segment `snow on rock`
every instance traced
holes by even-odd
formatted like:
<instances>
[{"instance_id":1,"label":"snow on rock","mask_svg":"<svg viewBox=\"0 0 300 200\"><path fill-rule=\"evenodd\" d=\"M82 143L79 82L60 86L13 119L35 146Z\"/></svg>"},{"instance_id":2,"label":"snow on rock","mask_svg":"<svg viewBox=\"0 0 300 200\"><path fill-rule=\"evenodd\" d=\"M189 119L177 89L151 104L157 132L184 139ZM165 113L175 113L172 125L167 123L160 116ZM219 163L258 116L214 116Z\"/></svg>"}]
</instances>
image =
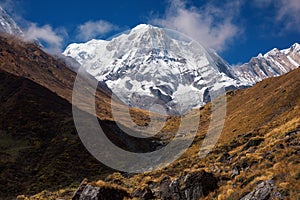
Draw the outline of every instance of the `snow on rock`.
<instances>
[{"instance_id":1,"label":"snow on rock","mask_svg":"<svg viewBox=\"0 0 300 200\"><path fill-rule=\"evenodd\" d=\"M252 85L266 78L282 75L300 66L300 46L297 42L290 47L290 48L282 50L275 48L263 55L259 54L258 56L251 59L250 62L234 68L235 77L238 77L242 81Z\"/></svg>"},{"instance_id":2,"label":"snow on rock","mask_svg":"<svg viewBox=\"0 0 300 200\"><path fill-rule=\"evenodd\" d=\"M21 35L23 34L21 30L17 25L13 19L7 14L5 10L0 7L0 33L5 33L13 35Z\"/></svg>"},{"instance_id":3,"label":"snow on rock","mask_svg":"<svg viewBox=\"0 0 300 200\"><path fill-rule=\"evenodd\" d=\"M163 105L167 112L174 114L181 114L192 108L202 106L208 98L210 92L218 92L225 88L237 88L244 84L234 77L229 65L219 56L212 50L206 50L201 45L181 34L177 32L152 26L150 25L142 24L109 40L92 40L85 43L77 44L70 44L63 53L66 56L74 57L82 66L86 70L100 81L104 81L117 97L130 106L148 109L155 104L159 104Z\"/></svg>"}]
</instances>

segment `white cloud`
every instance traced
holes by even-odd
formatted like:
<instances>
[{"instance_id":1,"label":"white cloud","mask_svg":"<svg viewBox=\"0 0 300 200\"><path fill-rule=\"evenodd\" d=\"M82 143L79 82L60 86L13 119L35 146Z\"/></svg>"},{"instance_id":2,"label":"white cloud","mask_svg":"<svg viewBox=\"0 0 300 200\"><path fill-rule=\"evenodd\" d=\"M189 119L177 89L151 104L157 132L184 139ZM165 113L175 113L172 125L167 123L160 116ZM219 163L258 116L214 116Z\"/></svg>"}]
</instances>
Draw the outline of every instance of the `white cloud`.
<instances>
[{"instance_id":1,"label":"white cloud","mask_svg":"<svg viewBox=\"0 0 300 200\"><path fill-rule=\"evenodd\" d=\"M239 1L233 1L224 4L223 8L219 8L212 4L207 4L201 8L191 7L187 7L186 3L181 0L176 0L171 2L170 6L166 12L166 15L162 18L157 18L150 21L150 22L167 28L174 29L186 34L199 42L205 46L209 48L213 48L218 51L224 50L227 43L232 39L237 36L240 30L238 28L233 22L233 17L239 13L240 4Z\"/></svg>"},{"instance_id":2,"label":"white cloud","mask_svg":"<svg viewBox=\"0 0 300 200\"><path fill-rule=\"evenodd\" d=\"M299 0L290 0L286 1L284 0L280 0L280 4L278 13L277 18L277 20L285 21L286 25L286 28L291 29L297 29L299 32L300 30L300 20L299 16L300 10L300 4Z\"/></svg>"},{"instance_id":3,"label":"white cloud","mask_svg":"<svg viewBox=\"0 0 300 200\"><path fill-rule=\"evenodd\" d=\"M37 40L43 42L41 43L46 43L46 50L51 53L56 53L61 52L62 46L62 44L67 33L64 29L58 29L54 30L50 25L45 25L41 27L38 27L37 24L33 23L24 31L24 39L28 41L32 41Z\"/></svg>"},{"instance_id":4,"label":"white cloud","mask_svg":"<svg viewBox=\"0 0 300 200\"><path fill-rule=\"evenodd\" d=\"M96 37L105 35L106 34L114 30L117 30L118 28L117 26L112 24L109 22L103 20L100 20L96 21L90 21L86 22L78 27L79 35L78 33L78 38L81 39L85 40L89 40Z\"/></svg>"},{"instance_id":5,"label":"white cloud","mask_svg":"<svg viewBox=\"0 0 300 200\"><path fill-rule=\"evenodd\" d=\"M66 30L63 28L53 28L49 25L39 26L35 23L31 22L27 20L22 17L22 13L24 12L21 5L23 4L19 1L11 0L5 0L1 1L1 0L0 5L4 10L9 12L9 13L17 23L18 25L22 25L23 37L24 41L38 41L42 43L46 51L50 53L61 53L64 40L68 35Z\"/></svg>"},{"instance_id":6,"label":"white cloud","mask_svg":"<svg viewBox=\"0 0 300 200\"><path fill-rule=\"evenodd\" d=\"M256 7L261 8L265 8L271 6L275 7L274 12L275 17L274 19L274 23L278 24L279 23L283 23L283 25L284 29L300 31L300 20L299 16L300 10L300 4L299 0L254 0L253 2Z\"/></svg>"}]
</instances>

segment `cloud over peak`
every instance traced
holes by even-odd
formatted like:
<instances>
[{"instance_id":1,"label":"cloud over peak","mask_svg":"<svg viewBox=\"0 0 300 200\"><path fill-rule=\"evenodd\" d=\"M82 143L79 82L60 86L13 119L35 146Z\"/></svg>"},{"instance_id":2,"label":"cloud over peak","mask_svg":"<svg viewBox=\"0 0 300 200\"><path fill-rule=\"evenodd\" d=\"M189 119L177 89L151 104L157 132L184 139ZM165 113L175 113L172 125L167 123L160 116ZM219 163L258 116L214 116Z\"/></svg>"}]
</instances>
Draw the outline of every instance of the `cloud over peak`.
<instances>
[{"instance_id":1,"label":"cloud over peak","mask_svg":"<svg viewBox=\"0 0 300 200\"><path fill-rule=\"evenodd\" d=\"M64 39L67 34L65 30L63 28L54 30L50 25L45 25L40 27L36 24L35 23L31 23L24 33L24 39L29 41L33 41L36 40L43 42L41 43L46 43L47 46L44 48L51 53L57 53L61 52Z\"/></svg>"},{"instance_id":2,"label":"cloud over peak","mask_svg":"<svg viewBox=\"0 0 300 200\"><path fill-rule=\"evenodd\" d=\"M205 46L209 48L213 48L219 51L224 50L227 43L238 35L239 31L238 27L233 23L233 18L239 11L240 6L239 1L234 1L225 4L223 9L219 8L212 3L206 5L200 8L192 7L188 7L184 1L180 0L170 1L170 5L166 12L165 16L161 18L152 19L150 22L167 28L174 29L181 32L186 34L192 38L196 40ZM225 7L226 12L223 11Z\"/></svg>"},{"instance_id":3,"label":"cloud over peak","mask_svg":"<svg viewBox=\"0 0 300 200\"><path fill-rule=\"evenodd\" d=\"M114 25L111 23L104 20L99 20L97 21L88 21L83 24L78 26L78 33L79 33L77 37L80 39L87 40L89 40L100 36L100 37L112 31L117 30L118 30L118 26Z\"/></svg>"}]
</instances>

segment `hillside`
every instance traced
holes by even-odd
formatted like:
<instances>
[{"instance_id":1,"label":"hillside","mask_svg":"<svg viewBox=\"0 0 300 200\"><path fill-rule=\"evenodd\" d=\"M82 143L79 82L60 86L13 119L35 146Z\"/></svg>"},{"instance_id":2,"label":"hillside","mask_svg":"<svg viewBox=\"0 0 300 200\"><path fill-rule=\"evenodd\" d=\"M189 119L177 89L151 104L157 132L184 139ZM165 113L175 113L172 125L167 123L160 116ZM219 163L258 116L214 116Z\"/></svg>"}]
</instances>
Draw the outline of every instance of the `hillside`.
<instances>
[{"instance_id":1,"label":"hillside","mask_svg":"<svg viewBox=\"0 0 300 200\"><path fill-rule=\"evenodd\" d=\"M56 189L78 183L85 177L93 179L106 176L113 171L99 162L89 154L80 141L72 117L72 90L76 74L67 68L65 64L44 52L36 45L22 42L17 38L9 36L1 36L0 41L1 50L0 55L0 70L1 82L0 86L1 108L2 114L0 118L0 150L1 160L0 165L1 181L0 198L10 199L20 193L33 194L46 189ZM96 98L99 117L99 121L111 140L116 144L126 149L145 151L151 147L147 144L133 138L124 136L120 139L123 133L112 120L110 112L110 92L105 86L100 84L98 88ZM132 110L131 114L142 124L148 121L148 115L138 110ZM90 82L94 80L90 77L86 76L81 79L84 93L93 92ZM90 118L90 114L79 110L86 116ZM118 108L122 108L123 105L116 103ZM83 102L86 97L82 95Z\"/></svg>"},{"instance_id":2,"label":"hillside","mask_svg":"<svg viewBox=\"0 0 300 200\"><path fill-rule=\"evenodd\" d=\"M72 107L70 103L47 89L25 78L15 76L6 72L0 71L1 84L0 89L1 103L0 107L2 112L0 119L0 155L1 159L0 166L1 181L0 199L9 199L21 193L32 194L39 192L45 189L56 189L78 183L84 178L87 177L94 179L101 177L105 177L115 171L103 165L89 154L82 144L78 136L72 117ZM110 140L122 148L132 151L138 150L143 151L149 151L155 147L154 143L147 144L147 141L142 142L131 137L127 137L112 121L105 120L99 122ZM91 117L90 114L80 111L87 120Z\"/></svg>"},{"instance_id":3,"label":"hillside","mask_svg":"<svg viewBox=\"0 0 300 200\"><path fill-rule=\"evenodd\" d=\"M97 32L103 32L101 38L122 29L118 25L126 23L135 24L140 22L140 12L130 12L136 8L142 12L145 5L129 5L129 10L115 2L111 4L115 13L129 15L123 19L111 21L110 2L103 7L105 12L94 9L85 10L86 6L99 7L82 1L66 13L61 5L62 12L71 18L60 15L60 19L53 23L38 11L44 11L38 3L26 4L7 0L0 3L0 108L2 112L0 119L0 200L131 200L270 200L300 200L300 46L297 42L290 47L282 50L275 48L264 54L260 54L241 66L232 67L213 50L209 50L178 32L141 23L132 29L106 40L95 39L79 44L70 44L62 55L50 55L43 50L42 44L58 46L67 41L81 41L80 35L91 35L94 39L92 28ZM158 17L167 24L184 24L186 29L199 31L200 40L207 39L211 46L221 38L227 46L219 44L220 48L237 45L239 53L227 55L229 59L240 59L255 48L264 48L272 44L283 44L292 40L295 36L291 26L278 36L268 34L286 26L295 10L282 5L257 6L245 4L223 6L212 1L197 3L200 7L192 2L171 1L166 4L147 5L151 16L158 7ZM269 23L274 9L286 19L276 20L276 25L256 35L268 35L254 43L252 31L243 33L243 46L250 47L244 52L239 41L230 41L244 24L250 31ZM109 21L93 19L78 20L86 11L90 17L100 15ZM23 25L19 27L1 6L10 10ZM205 19L201 31L188 25L203 21L203 15ZM206 24L210 30L208 34L214 36L215 42L201 34L206 32ZM257 15L230 14L236 9ZM222 116L218 108L226 109L226 116ZM53 10L49 4L47 9L50 18ZM226 92L226 105L220 95ZM130 14L138 14L134 22ZM71 30L78 23L77 31ZM30 43L28 38L35 38ZM220 138L217 130L221 130ZM40 23L29 22L33 20Z\"/></svg>"},{"instance_id":4,"label":"hillside","mask_svg":"<svg viewBox=\"0 0 300 200\"><path fill-rule=\"evenodd\" d=\"M79 89L79 97L78 101L82 102L81 109L90 112L85 108L90 106L84 105L90 101L89 97L92 96L95 100L97 117L103 120L114 120L112 116L111 105L112 100L120 113L122 124L130 124L127 116L123 117L124 112L128 113L128 108L119 100L115 98L111 100L111 92L104 82L99 82L91 76L86 73L77 75L74 71L73 72L67 64L43 51L40 47L34 44L23 41L16 37L5 35L1 35L0 40L0 44L1 48L0 53L0 69L14 75L24 77L31 80L55 93L72 104L72 96L73 86L76 78L78 83L81 87ZM145 118L149 113L139 109L131 108L130 111L132 117L141 124L143 124L148 121L147 117ZM98 84L96 91L92 86L94 83Z\"/></svg>"},{"instance_id":5,"label":"hillside","mask_svg":"<svg viewBox=\"0 0 300 200\"><path fill-rule=\"evenodd\" d=\"M116 192L121 191L140 199L169 199L168 195L174 194L171 199L176 199L174 191L179 195L202 190L203 193L191 193L203 199L251 199L252 195L259 199L299 199L300 151L299 147L300 135L300 121L299 117L300 111L300 69L298 68L283 76L267 79L250 88L227 93L227 115L224 129L218 143L210 154L202 159L198 156L200 146L203 140L206 129L207 130L210 112L210 103L199 110L202 117L200 122L201 128L193 144L183 156L166 168L147 173L122 176L119 172L109 176L104 181L84 183L74 199L81 197L88 198L91 193L81 193L82 190L95 192L101 196L106 191L112 190ZM75 189L66 189L54 193L44 192L30 198L37 199L58 198L67 199L71 197ZM203 176L214 185L210 189L205 187L201 181L191 186L187 185ZM219 181L215 186L214 177ZM182 195L179 199L186 199ZM178 189L175 183L179 183Z\"/></svg>"},{"instance_id":6,"label":"hillside","mask_svg":"<svg viewBox=\"0 0 300 200\"><path fill-rule=\"evenodd\" d=\"M32 81L56 94L70 103L72 103L72 95L73 85L77 75L76 73L69 69L68 65L60 60L48 54L37 45L33 43L25 42L18 37L10 35L2 34L0 36L0 44L1 48L0 53L0 69L18 77L22 77ZM109 111L110 98L111 92L105 85L100 83L95 94L99 94L102 98L95 97L97 102L97 108L99 108L98 114L105 119L112 119ZM95 92L90 83L96 80L89 76L79 76L79 80L86 93L93 93ZM81 98L85 98L83 95Z\"/></svg>"},{"instance_id":7,"label":"hillside","mask_svg":"<svg viewBox=\"0 0 300 200\"><path fill-rule=\"evenodd\" d=\"M83 177L98 177L99 170L104 174L111 174L111 169L105 167L88 154L78 138L74 124L72 119L71 106L68 102L45 88L29 80L22 77L17 77L1 70L0 73L1 80L0 91L1 103L0 107L2 112L0 119L0 155L1 159L0 166L0 199L7 197L13 197L20 193L33 194L46 188L53 189L70 185L72 183L80 182Z\"/></svg>"},{"instance_id":8,"label":"hillside","mask_svg":"<svg viewBox=\"0 0 300 200\"><path fill-rule=\"evenodd\" d=\"M41 50L40 47L34 44L25 42L16 37L5 35L1 35L0 40L1 51L0 56L1 69L17 76L21 76L29 79L57 94L71 103L72 101L72 91L74 82L77 74L69 69L66 64ZM102 87L97 88L96 102L97 102L98 114L99 117L105 119L111 119L109 113L110 91L103 83ZM83 88L86 88L87 92L93 93L93 90L88 82L91 81L96 81L91 77L86 76L81 78ZM99 94L100 98L97 98Z\"/></svg>"},{"instance_id":9,"label":"hillside","mask_svg":"<svg viewBox=\"0 0 300 200\"><path fill-rule=\"evenodd\" d=\"M31 199L69 199L83 178L94 180L101 179L105 181L83 183L82 188L104 188L108 195L117 194L130 197L134 196L141 199L146 194L147 199L152 198L169 199L172 190L178 190L178 195L191 194L184 188L188 188L197 197L212 199L240 199L256 189L266 187L269 197L283 199L297 199L299 189L299 113L300 97L299 68L283 76L263 80L249 89L227 92L227 115L224 128L218 143L209 155L202 159L198 156L199 150L209 125L211 105L210 103L198 110L190 111L196 115L199 111L201 115L200 128L193 143L186 153L169 166L162 169L146 173L136 174L113 173L112 169L106 167L97 161L86 151L78 137L72 120L71 99L73 85L76 75L62 62L40 50L38 46L22 42L16 38L4 36L0 39L2 49L0 53L1 68L1 109L4 113L1 118L1 197L6 198L22 194L30 195L44 190L53 191L40 193ZM173 138L179 127L180 117L169 117L162 130L150 141L157 141L156 145L145 141L127 136L118 128L112 117L110 105L110 91L102 84L97 90L95 102L97 106L97 115L101 120L99 121L109 138L116 144L126 150L144 152L152 151L157 148L161 141L157 137L163 137L165 144ZM149 113L138 109L131 109L130 113L133 121L143 126L147 126L149 122ZM93 93L90 83L95 80L90 77L86 76L79 79L83 85L83 92ZM124 111L125 106L117 100L117 106L122 122L125 126L130 121ZM195 182L203 179L208 181L213 187L204 187L207 182ZM172 188L168 186L173 181L179 183ZM161 116L154 114L155 119L161 120ZM82 101L86 101L87 96L81 95ZM81 109L85 110L85 105L81 105ZM88 117L90 113L83 113Z\"/></svg>"}]
</instances>

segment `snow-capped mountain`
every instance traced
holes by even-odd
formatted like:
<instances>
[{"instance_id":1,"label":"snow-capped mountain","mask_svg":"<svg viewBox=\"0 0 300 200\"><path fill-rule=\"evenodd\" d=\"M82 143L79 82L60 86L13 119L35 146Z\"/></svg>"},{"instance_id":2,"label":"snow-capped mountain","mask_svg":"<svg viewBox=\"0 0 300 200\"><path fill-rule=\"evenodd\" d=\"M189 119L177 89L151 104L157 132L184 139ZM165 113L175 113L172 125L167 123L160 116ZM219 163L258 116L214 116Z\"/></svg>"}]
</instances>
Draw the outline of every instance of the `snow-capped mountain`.
<instances>
[{"instance_id":1,"label":"snow-capped mountain","mask_svg":"<svg viewBox=\"0 0 300 200\"><path fill-rule=\"evenodd\" d=\"M141 24L127 32L117 36L110 40L91 40L86 43L76 44L70 44L63 53L66 56L74 57L86 70L100 81L104 81L108 86L122 101L131 106L145 109L149 109L155 102L165 106L168 111L178 113L183 113L191 108L200 106L210 99L209 92L217 92L222 88L227 88L238 87L242 85L238 79L234 78L229 65L213 51L207 51L199 44L176 32L169 30L156 27L149 25Z\"/></svg>"},{"instance_id":2,"label":"snow-capped mountain","mask_svg":"<svg viewBox=\"0 0 300 200\"><path fill-rule=\"evenodd\" d=\"M14 20L7 14L5 10L0 7L0 32L14 35L22 35L22 31L18 26Z\"/></svg>"},{"instance_id":3,"label":"snow-capped mountain","mask_svg":"<svg viewBox=\"0 0 300 200\"><path fill-rule=\"evenodd\" d=\"M248 63L244 64L233 69L236 77L239 77L240 80L249 84L254 84L266 78L282 75L300 66L300 46L298 43L294 43L290 48L282 50L278 50L276 47L264 55L260 54L256 57L252 58Z\"/></svg>"}]
</instances>

